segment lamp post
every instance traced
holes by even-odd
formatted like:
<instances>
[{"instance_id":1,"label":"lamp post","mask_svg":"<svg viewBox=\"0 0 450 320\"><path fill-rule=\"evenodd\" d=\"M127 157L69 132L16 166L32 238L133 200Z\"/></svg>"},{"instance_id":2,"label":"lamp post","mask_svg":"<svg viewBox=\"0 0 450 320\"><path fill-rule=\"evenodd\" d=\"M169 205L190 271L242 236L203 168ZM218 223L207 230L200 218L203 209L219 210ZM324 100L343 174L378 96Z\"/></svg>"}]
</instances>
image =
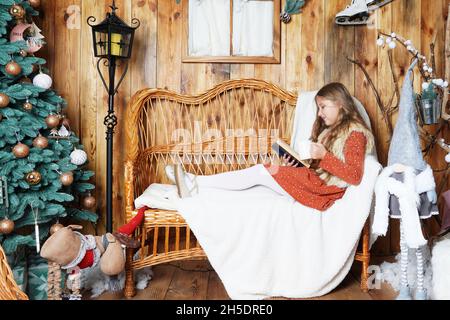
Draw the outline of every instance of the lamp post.
<instances>
[{"instance_id":1,"label":"lamp post","mask_svg":"<svg viewBox=\"0 0 450 320\"><path fill-rule=\"evenodd\" d=\"M117 118L114 112L114 97L117 92L118 88L123 80L128 69L128 61L131 55L135 30L139 27L140 21L135 18L131 20L134 27L129 26L116 15L117 8L113 0L111 7L112 12L108 12L105 20L94 26L96 18L92 16L88 17L87 22L92 28L94 56L98 58L97 65L98 72L107 91L109 96L108 103L108 112L104 120L104 124L106 127L107 154L106 209L106 226L107 232L112 232L112 186L113 178L112 174L113 164L113 139L114 129L117 124ZM125 69L116 86L115 84L115 75L118 60L125 60ZM100 69L100 63L103 61L108 68L108 73L109 83L107 84L103 75Z\"/></svg>"}]
</instances>

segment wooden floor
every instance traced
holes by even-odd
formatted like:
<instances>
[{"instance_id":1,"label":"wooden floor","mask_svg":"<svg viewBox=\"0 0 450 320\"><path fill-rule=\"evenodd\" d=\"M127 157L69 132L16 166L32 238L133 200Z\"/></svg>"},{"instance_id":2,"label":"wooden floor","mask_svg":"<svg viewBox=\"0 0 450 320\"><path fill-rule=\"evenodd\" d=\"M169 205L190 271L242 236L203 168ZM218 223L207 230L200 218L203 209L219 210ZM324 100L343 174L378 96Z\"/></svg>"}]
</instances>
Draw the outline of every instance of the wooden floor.
<instances>
[{"instance_id":1,"label":"wooden floor","mask_svg":"<svg viewBox=\"0 0 450 320\"><path fill-rule=\"evenodd\" d=\"M160 265L153 267L154 276L145 290L137 290L137 295L132 299L141 300L228 300L229 298L218 276L207 261L184 261ZM359 264L355 264L351 271L345 279L337 288L327 295L312 300L390 300L395 298L396 292L388 285L384 283L381 285L381 289L369 291L369 293L364 293L360 290L358 277L359 273ZM124 299L122 292L114 293L109 292L103 294L94 300L117 300ZM89 292L84 294L84 299L89 299ZM283 298L271 298L274 299L285 299Z\"/></svg>"}]
</instances>

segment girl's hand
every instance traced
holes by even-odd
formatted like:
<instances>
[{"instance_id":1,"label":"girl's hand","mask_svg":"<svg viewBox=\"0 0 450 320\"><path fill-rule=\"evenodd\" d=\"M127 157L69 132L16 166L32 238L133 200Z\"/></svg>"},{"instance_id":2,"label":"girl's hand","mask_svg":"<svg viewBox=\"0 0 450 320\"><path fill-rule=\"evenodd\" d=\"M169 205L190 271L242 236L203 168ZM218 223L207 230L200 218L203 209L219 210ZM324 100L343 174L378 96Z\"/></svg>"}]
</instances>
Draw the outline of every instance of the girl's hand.
<instances>
[{"instance_id":1,"label":"girl's hand","mask_svg":"<svg viewBox=\"0 0 450 320\"><path fill-rule=\"evenodd\" d=\"M323 145L319 143L311 143L310 150L311 158L314 159L323 159L325 156L327 151Z\"/></svg>"},{"instance_id":2,"label":"girl's hand","mask_svg":"<svg viewBox=\"0 0 450 320\"><path fill-rule=\"evenodd\" d=\"M293 161L288 161L292 158L289 155L285 154L284 153L282 160L283 165L286 166L297 167L297 165L295 163L295 159L291 160Z\"/></svg>"}]
</instances>

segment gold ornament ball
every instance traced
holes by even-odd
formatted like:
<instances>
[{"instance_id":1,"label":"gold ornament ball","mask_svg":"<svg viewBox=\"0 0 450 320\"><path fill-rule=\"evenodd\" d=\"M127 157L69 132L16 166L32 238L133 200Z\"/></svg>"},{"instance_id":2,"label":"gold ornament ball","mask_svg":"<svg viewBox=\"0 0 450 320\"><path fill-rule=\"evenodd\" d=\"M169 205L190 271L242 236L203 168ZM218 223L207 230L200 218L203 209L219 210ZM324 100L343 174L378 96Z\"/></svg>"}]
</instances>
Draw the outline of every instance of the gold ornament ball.
<instances>
[{"instance_id":1,"label":"gold ornament ball","mask_svg":"<svg viewBox=\"0 0 450 320\"><path fill-rule=\"evenodd\" d=\"M60 179L60 180L63 186L69 186L73 183L74 179L73 174L72 172L68 172L61 174Z\"/></svg>"},{"instance_id":2,"label":"gold ornament ball","mask_svg":"<svg viewBox=\"0 0 450 320\"><path fill-rule=\"evenodd\" d=\"M33 109L33 105L29 102L25 102L23 105L24 110L29 111L31 111Z\"/></svg>"},{"instance_id":3,"label":"gold ornament ball","mask_svg":"<svg viewBox=\"0 0 450 320\"><path fill-rule=\"evenodd\" d=\"M11 234L14 229L14 225L15 227L14 221L11 220L7 218L6 218L0 221L0 234Z\"/></svg>"},{"instance_id":4,"label":"gold ornament ball","mask_svg":"<svg viewBox=\"0 0 450 320\"><path fill-rule=\"evenodd\" d=\"M60 120L59 116L54 114L50 114L46 119L46 123L49 128L54 128L58 126L60 122Z\"/></svg>"},{"instance_id":5,"label":"gold ornament ball","mask_svg":"<svg viewBox=\"0 0 450 320\"><path fill-rule=\"evenodd\" d=\"M10 14L16 18L16 19L20 19L24 18L25 14L25 10L22 6L18 5L13 5L10 9Z\"/></svg>"},{"instance_id":6,"label":"gold ornament ball","mask_svg":"<svg viewBox=\"0 0 450 320\"><path fill-rule=\"evenodd\" d=\"M49 143L47 138L41 135L40 135L34 139L33 142L33 146L37 148L44 149L48 147L48 143Z\"/></svg>"},{"instance_id":7,"label":"gold ornament ball","mask_svg":"<svg viewBox=\"0 0 450 320\"><path fill-rule=\"evenodd\" d=\"M18 158L24 158L28 156L30 151L30 148L26 145L20 142L13 148L12 153Z\"/></svg>"},{"instance_id":8,"label":"gold ornament ball","mask_svg":"<svg viewBox=\"0 0 450 320\"><path fill-rule=\"evenodd\" d=\"M31 171L33 172L28 173L26 177L26 181L31 185L36 185L40 183L42 178L42 177L40 173L36 171Z\"/></svg>"},{"instance_id":9,"label":"gold ornament ball","mask_svg":"<svg viewBox=\"0 0 450 320\"><path fill-rule=\"evenodd\" d=\"M83 199L83 207L87 209L91 209L95 208L96 204L96 200L95 197L92 196L88 196Z\"/></svg>"},{"instance_id":10,"label":"gold ornament ball","mask_svg":"<svg viewBox=\"0 0 450 320\"><path fill-rule=\"evenodd\" d=\"M5 68L7 73L10 75L14 76L18 76L22 71L22 69L20 65L16 62L14 61L10 61L6 66Z\"/></svg>"},{"instance_id":11,"label":"gold ornament ball","mask_svg":"<svg viewBox=\"0 0 450 320\"><path fill-rule=\"evenodd\" d=\"M50 229L50 234L52 235L61 229L65 227L61 224L59 223L55 223L57 224L52 225Z\"/></svg>"},{"instance_id":12,"label":"gold ornament ball","mask_svg":"<svg viewBox=\"0 0 450 320\"><path fill-rule=\"evenodd\" d=\"M0 93L0 108L3 108L8 106L10 102L9 96L3 93Z\"/></svg>"}]
</instances>

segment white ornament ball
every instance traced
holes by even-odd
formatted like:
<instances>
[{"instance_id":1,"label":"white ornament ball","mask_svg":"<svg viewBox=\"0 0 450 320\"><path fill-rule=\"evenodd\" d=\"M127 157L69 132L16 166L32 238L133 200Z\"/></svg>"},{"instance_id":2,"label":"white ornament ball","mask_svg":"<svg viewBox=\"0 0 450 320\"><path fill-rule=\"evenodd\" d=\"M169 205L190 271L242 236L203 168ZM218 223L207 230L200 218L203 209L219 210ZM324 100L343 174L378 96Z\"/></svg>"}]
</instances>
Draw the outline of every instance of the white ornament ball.
<instances>
[{"instance_id":1,"label":"white ornament ball","mask_svg":"<svg viewBox=\"0 0 450 320\"><path fill-rule=\"evenodd\" d=\"M428 66L426 65L423 66L423 71L427 72L428 70Z\"/></svg>"},{"instance_id":2,"label":"white ornament ball","mask_svg":"<svg viewBox=\"0 0 450 320\"><path fill-rule=\"evenodd\" d=\"M392 38L388 37L386 40L387 45L388 44L392 42L393 41Z\"/></svg>"},{"instance_id":3,"label":"white ornament ball","mask_svg":"<svg viewBox=\"0 0 450 320\"><path fill-rule=\"evenodd\" d=\"M429 83L425 82L422 84L422 89L425 90L427 90L429 87Z\"/></svg>"},{"instance_id":4,"label":"white ornament ball","mask_svg":"<svg viewBox=\"0 0 450 320\"><path fill-rule=\"evenodd\" d=\"M450 163L450 153L448 153L445 157L445 161L448 163Z\"/></svg>"},{"instance_id":5,"label":"white ornament ball","mask_svg":"<svg viewBox=\"0 0 450 320\"><path fill-rule=\"evenodd\" d=\"M428 70L429 73L432 73L433 72L433 68L429 67Z\"/></svg>"},{"instance_id":6,"label":"white ornament ball","mask_svg":"<svg viewBox=\"0 0 450 320\"><path fill-rule=\"evenodd\" d=\"M396 44L395 42L390 42L389 45L390 50L391 49L395 49L397 45Z\"/></svg>"},{"instance_id":7,"label":"white ornament ball","mask_svg":"<svg viewBox=\"0 0 450 320\"><path fill-rule=\"evenodd\" d=\"M52 78L46 74L42 73L40 73L33 78L33 84L38 87L46 89L50 89L52 85Z\"/></svg>"},{"instance_id":8,"label":"white ornament ball","mask_svg":"<svg viewBox=\"0 0 450 320\"><path fill-rule=\"evenodd\" d=\"M71 163L76 165L80 166L86 163L87 159L87 153L82 150L76 149L70 154L71 162Z\"/></svg>"},{"instance_id":9,"label":"white ornament ball","mask_svg":"<svg viewBox=\"0 0 450 320\"><path fill-rule=\"evenodd\" d=\"M381 46L380 47L384 45L384 38L379 38L377 41L377 46Z\"/></svg>"},{"instance_id":10,"label":"white ornament ball","mask_svg":"<svg viewBox=\"0 0 450 320\"><path fill-rule=\"evenodd\" d=\"M396 38L397 34L396 36L396 33L392 32L394 33L391 33L391 37L394 38Z\"/></svg>"},{"instance_id":11,"label":"white ornament ball","mask_svg":"<svg viewBox=\"0 0 450 320\"><path fill-rule=\"evenodd\" d=\"M448 81L444 81L442 85L443 88L447 88L449 86L449 82Z\"/></svg>"}]
</instances>

